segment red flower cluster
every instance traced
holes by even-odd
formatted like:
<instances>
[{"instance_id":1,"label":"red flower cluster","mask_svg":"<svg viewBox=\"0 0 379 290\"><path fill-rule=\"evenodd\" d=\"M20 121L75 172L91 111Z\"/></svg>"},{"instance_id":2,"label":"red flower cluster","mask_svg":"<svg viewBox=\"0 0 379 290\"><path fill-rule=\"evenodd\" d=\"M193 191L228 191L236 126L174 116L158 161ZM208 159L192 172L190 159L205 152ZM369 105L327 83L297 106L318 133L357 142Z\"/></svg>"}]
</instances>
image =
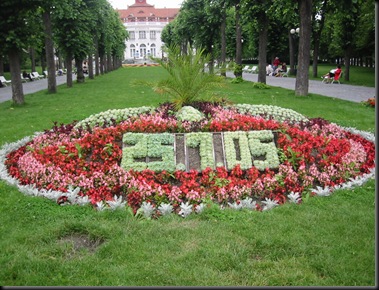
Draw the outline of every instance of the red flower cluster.
<instances>
[{"instance_id":1,"label":"red flower cluster","mask_svg":"<svg viewBox=\"0 0 379 290\"><path fill-rule=\"evenodd\" d=\"M376 104L375 98L369 98L368 100L364 102L367 106L374 107L375 107L375 102Z\"/></svg>"}]
</instances>

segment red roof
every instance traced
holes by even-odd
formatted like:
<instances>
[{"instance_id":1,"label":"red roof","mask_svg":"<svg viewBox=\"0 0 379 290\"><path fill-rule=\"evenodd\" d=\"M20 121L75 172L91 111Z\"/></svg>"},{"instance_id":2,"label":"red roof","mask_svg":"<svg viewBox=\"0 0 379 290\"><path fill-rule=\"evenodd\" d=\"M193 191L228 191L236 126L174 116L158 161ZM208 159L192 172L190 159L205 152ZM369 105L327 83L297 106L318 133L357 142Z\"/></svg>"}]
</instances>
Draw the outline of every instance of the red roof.
<instances>
[{"instance_id":1,"label":"red roof","mask_svg":"<svg viewBox=\"0 0 379 290\"><path fill-rule=\"evenodd\" d=\"M152 5L146 3L146 0L142 0L140 4L137 0L136 0L135 4L131 5L126 9L119 9L115 10L119 13L121 19L125 22L125 19L132 19L139 18L154 17L152 18L158 17L163 20L168 18L172 20L176 17L179 12L179 8L156 8ZM131 20L134 21L136 20Z\"/></svg>"}]
</instances>

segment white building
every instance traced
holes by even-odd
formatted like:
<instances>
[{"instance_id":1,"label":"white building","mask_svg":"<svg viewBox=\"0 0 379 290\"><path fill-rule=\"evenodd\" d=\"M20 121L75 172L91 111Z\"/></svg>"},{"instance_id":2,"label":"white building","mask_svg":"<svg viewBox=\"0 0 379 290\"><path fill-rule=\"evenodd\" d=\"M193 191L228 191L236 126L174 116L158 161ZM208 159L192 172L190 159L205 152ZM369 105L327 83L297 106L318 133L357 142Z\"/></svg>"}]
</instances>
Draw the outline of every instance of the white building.
<instances>
[{"instance_id":1,"label":"white building","mask_svg":"<svg viewBox=\"0 0 379 290\"><path fill-rule=\"evenodd\" d=\"M126 50L124 54L124 59L148 59L149 56L158 57L162 57L162 49L163 43L161 39L161 33L163 29L170 21L174 20L179 12L179 8L156 8L152 5L148 4L145 0L135 0L135 4L130 6L126 9L117 9L121 20L124 24L129 34L129 38L126 42Z\"/></svg>"}]
</instances>

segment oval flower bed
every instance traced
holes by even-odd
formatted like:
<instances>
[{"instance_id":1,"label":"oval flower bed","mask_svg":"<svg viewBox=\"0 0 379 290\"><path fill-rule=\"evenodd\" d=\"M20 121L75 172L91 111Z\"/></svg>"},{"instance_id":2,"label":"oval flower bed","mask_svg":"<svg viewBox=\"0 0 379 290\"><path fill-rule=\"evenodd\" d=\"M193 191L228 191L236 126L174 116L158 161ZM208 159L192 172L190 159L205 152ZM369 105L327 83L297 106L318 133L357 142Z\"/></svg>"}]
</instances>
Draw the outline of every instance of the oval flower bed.
<instances>
[{"instance_id":1,"label":"oval flower bed","mask_svg":"<svg viewBox=\"0 0 379 290\"><path fill-rule=\"evenodd\" d=\"M146 217L156 217L174 212L186 217L193 212L200 213L209 199L223 207L248 208L255 210L266 210L288 201L298 203L304 195L329 195L333 190L360 184L374 176L375 162L374 136L369 133L339 126L322 119L309 119L292 110L273 106L240 104L232 106L201 102L175 112L171 104L163 104L157 108L145 107L111 110L94 115L82 121L66 125L55 126L50 130L5 146L0 151L0 178L18 186L22 192L32 195L41 195L55 200L60 204L91 204L99 210L130 206L134 213L141 213ZM125 142L141 142L153 134L165 136L161 133L191 133L195 132L235 132L225 142L233 142L233 138L253 132L246 146L256 155L263 155L263 160L252 161L242 157L225 167L218 164L197 170L185 170L183 163L167 167L162 166L147 168L128 168L124 166ZM272 138L270 131L275 133L275 146L264 152L265 145L257 138ZM204 139L210 144L208 137L191 135L194 146ZM210 162L210 154L200 148L201 158ZM134 150L143 157L146 153L143 146ZM232 159L233 155L228 148L225 153L226 158ZM137 138L130 133L139 133Z\"/></svg>"}]
</instances>

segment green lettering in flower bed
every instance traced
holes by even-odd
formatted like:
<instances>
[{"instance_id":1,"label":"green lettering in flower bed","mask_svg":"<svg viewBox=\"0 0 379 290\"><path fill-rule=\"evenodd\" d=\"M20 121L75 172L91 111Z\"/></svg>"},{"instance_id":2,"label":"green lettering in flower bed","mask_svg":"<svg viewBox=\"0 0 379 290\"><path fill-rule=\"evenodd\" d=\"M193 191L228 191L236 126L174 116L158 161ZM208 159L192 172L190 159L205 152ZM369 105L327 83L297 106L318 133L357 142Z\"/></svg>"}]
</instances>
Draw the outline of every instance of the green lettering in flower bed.
<instances>
[{"instance_id":1,"label":"green lettering in flower bed","mask_svg":"<svg viewBox=\"0 0 379 290\"><path fill-rule=\"evenodd\" d=\"M252 164L260 170L264 170L266 168L278 168L280 163L277 152L277 149L274 142L274 136L271 130L262 130L260 131L252 131L248 132L248 136L249 142L250 152L254 160ZM261 157L263 156L265 160L258 160L257 157Z\"/></svg>"},{"instance_id":2,"label":"green lettering in flower bed","mask_svg":"<svg viewBox=\"0 0 379 290\"><path fill-rule=\"evenodd\" d=\"M123 144L124 146L122 156L121 167L127 170L133 169L139 171L146 169L150 169L154 171L162 171L160 170L175 171L174 145L174 135L169 133L155 134L133 133L125 133L123 137Z\"/></svg>"},{"instance_id":3,"label":"green lettering in flower bed","mask_svg":"<svg viewBox=\"0 0 379 290\"><path fill-rule=\"evenodd\" d=\"M277 149L275 145L273 132L269 130L262 130L258 131L241 131L214 133L202 132L195 132L183 134L177 134L179 139L175 141L176 134L165 133L157 134L135 133L125 133L123 137L123 149L121 165L124 169L140 171L147 169L158 171L166 170L173 173L176 169L187 170L193 169L198 170L203 170L209 167L215 170L216 164L216 151L217 153L218 164L226 164L227 170L232 170L236 165L240 165L241 169L245 170L254 166L261 170L268 168L273 169L279 167L279 159L277 153ZM222 135L223 142L214 142L214 139L219 140ZM187 150L185 150L183 141L177 142L184 139Z\"/></svg>"},{"instance_id":4,"label":"green lettering in flower bed","mask_svg":"<svg viewBox=\"0 0 379 290\"><path fill-rule=\"evenodd\" d=\"M213 137L211 133L201 132L193 132L195 133L190 133L186 134L186 145L192 148L196 148L199 147L199 150L201 162L201 170L203 170L209 167L213 169L215 168L214 164L213 143Z\"/></svg>"},{"instance_id":5,"label":"green lettering in flower bed","mask_svg":"<svg viewBox=\"0 0 379 290\"><path fill-rule=\"evenodd\" d=\"M247 135L245 131L237 131L235 132L224 132L224 146L225 154L227 165L227 169L230 170L234 168L238 163L243 170L248 169L252 167L252 159L250 153Z\"/></svg>"}]
</instances>

